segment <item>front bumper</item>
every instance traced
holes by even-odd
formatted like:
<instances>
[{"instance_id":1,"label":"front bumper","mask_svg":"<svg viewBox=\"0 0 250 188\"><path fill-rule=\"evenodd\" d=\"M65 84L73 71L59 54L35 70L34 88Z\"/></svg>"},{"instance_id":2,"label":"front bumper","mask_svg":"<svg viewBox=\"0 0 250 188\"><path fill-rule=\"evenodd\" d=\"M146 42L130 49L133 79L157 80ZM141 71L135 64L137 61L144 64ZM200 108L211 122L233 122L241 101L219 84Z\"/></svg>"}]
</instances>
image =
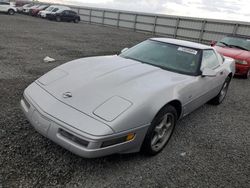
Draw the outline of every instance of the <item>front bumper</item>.
<instances>
[{"instance_id":1,"label":"front bumper","mask_svg":"<svg viewBox=\"0 0 250 188\"><path fill-rule=\"evenodd\" d=\"M246 75L247 75L248 71L249 71L250 67L249 65L243 65L236 63L236 70L235 75L243 75L241 76Z\"/></svg>"},{"instance_id":2,"label":"front bumper","mask_svg":"<svg viewBox=\"0 0 250 188\"><path fill-rule=\"evenodd\" d=\"M149 126L142 126L135 129L126 131L121 133L116 133L109 135L99 136L95 136L79 130L51 116L45 112L32 99L28 96L24 94L24 97L21 101L21 107L28 120L37 131L44 136L50 139L61 146L75 154L87 158L92 158L99 157L116 153L130 153L139 151L148 127ZM103 147L103 142L107 141L122 137L130 133L135 133L135 136L133 140L128 141L105 147ZM86 118L86 122L90 122L88 120L89 117L82 114L83 117Z\"/></svg>"}]
</instances>

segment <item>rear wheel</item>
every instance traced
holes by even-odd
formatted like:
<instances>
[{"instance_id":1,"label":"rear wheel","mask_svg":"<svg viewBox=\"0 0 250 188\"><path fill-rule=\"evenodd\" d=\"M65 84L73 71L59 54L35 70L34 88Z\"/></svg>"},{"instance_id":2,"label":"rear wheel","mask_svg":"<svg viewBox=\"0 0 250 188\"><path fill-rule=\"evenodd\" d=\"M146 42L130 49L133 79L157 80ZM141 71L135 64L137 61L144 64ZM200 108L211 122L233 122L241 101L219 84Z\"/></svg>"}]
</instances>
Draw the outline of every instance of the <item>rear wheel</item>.
<instances>
[{"instance_id":1,"label":"rear wheel","mask_svg":"<svg viewBox=\"0 0 250 188\"><path fill-rule=\"evenodd\" d=\"M211 100L209 102L210 104L217 105L221 104L224 99L225 99L228 89L231 79L231 78L232 77L228 76L225 81L222 87L222 89L221 89L219 94Z\"/></svg>"},{"instance_id":2,"label":"rear wheel","mask_svg":"<svg viewBox=\"0 0 250 188\"><path fill-rule=\"evenodd\" d=\"M8 12L9 15L14 15L15 13L16 12L12 9L9 9Z\"/></svg>"},{"instance_id":3,"label":"rear wheel","mask_svg":"<svg viewBox=\"0 0 250 188\"><path fill-rule=\"evenodd\" d=\"M57 23L58 22L62 21L61 20L61 19L58 15L56 18Z\"/></svg>"},{"instance_id":4,"label":"rear wheel","mask_svg":"<svg viewBox=\"0 0 250 188\"><path fill-rule=\"evenodd\" d=\"M143 143L142 146L141 151L149 155L155 155L162 151L163 148L165 147L169 140L174 130L174 128L176 124L177 118L177 114L176 110L173 106L169 105L167 105L158 113L152 122L151 125L148 130Z\"/></svg>"},{"instance_id":5,"label":"rear wheel","mask_svg":"<svg viewBox=\"0 0 250 188\"><path fill-rule=\"evenodd\" d=\"M74 21L74 23L79 23L79 19L76 18Z\"/></svg>"}]
</instances>

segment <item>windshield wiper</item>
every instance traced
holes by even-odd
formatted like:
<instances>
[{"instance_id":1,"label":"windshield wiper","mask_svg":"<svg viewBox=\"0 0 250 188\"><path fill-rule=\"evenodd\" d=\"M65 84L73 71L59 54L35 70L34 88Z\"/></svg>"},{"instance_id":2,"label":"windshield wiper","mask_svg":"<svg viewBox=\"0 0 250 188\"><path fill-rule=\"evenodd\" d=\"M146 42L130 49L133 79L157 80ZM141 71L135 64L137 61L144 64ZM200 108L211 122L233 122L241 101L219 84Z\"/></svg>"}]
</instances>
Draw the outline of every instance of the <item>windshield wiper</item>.
<instances>
[{"instance_id":1,"label":"windshield wiper","mask_svg":"<svg viewBox=\"0 0 250 188\"><path fill-rule=\"evenodd\" d=\"M135 58L125 56L125 57L122 58L129 59L140 62L141 63L151 65L162 69L167 70L167 68L162 66L150 63L145 61L139 60ZM122 56L121 55L121 57L122 57Z\"/></svg>"},{"instance_id":2,"label":"windshield wiper","mask_svg":"<svg viewBox=\"0 0 250 188\"><path fill-rule=\"evenodd\" d=\"M146 63L142 61L135 58L130 57L126 56L120 56L126 59L129 59L140 62L141 63Z\"/></svg>"},{"instance_id":3,"label":"windshield wiper","mask_svg":"<svg viewBox=\"0 0 250 188\"><path fill-rule=\"evenodd\" d=\"M222 41L218 42L226 46L228 46L230 45L224 42L220 42Z\"/></svg>"},{"instance_id":4,"label":"windshield wiper","mask_svg":"<svg viewBox=\"0 0 250 188\"><path fill-rule=\"evenodd\" d=\"M249 49L236 45L228 45L229 47L233 47L244 50L249 51L250 51Z\"/></svg>"}]
</instances>

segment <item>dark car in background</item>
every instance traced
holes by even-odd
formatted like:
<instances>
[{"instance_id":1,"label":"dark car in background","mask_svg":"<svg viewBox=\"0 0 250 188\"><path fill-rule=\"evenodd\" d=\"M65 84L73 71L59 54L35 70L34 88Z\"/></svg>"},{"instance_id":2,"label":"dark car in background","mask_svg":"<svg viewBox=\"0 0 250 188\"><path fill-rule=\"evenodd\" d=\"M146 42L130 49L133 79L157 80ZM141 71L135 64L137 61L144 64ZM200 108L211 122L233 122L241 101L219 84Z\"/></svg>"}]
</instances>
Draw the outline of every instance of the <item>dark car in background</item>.
<instances>
[{"instance_id":1,"label":"dark car in background","mask_svg":"<svg viewBox=\"0 0 250 188\"><path fill-rule=\"evenodd\" d=\"M64 10L61 12L55 13L51 13L47 14L47 18L50 20L55 20L59 22L61 21L65 21L69 22L74 21L72 22L78 23L80 20L80 16L75 12L71 10Z\"/></svg>"},{"instance_id":2,"label":"dark car in background","mask_svg":"<svg viewBox=\"0 0 250 188\"><path fill-rule=\"evenodd\" d=\"M223 38L219 41L210 45L214 46L217 51L224 56L230 57L234 59L235 59L236 65L236 70L235 74L240 76L244 76L245 78L249 78L250 76L250 38L243 36L236 35L232 36L228 36Z\"/></svg>"}]
</instances>

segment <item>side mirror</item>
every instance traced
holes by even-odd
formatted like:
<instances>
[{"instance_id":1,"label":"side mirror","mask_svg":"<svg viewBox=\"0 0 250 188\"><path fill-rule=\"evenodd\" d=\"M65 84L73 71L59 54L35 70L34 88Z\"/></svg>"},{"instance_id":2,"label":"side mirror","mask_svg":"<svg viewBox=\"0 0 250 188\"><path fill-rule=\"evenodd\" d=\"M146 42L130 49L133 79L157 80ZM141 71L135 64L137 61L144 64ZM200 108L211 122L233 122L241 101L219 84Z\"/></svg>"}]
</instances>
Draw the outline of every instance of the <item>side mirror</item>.
<instances>
[{"instance_id":1,"label":"side mirror","mask_svg":"<svg viewBox=\"0 0 250 188\"><path fill-rule=\"evenodd\" d=\"M125 48L121 50L121 54L122 53L128 50L130 48Z\"/></svg>"},{"instance_id":2,"label":"side mirror","mask_svg":"<svg viewBox=\"0 0 250 188\"><path fill-rule=\"evenodd\" d=\"M215 77L216 75L216 71L213 70L209 68L204 68L202 71L202 76L205 77Z\"/></svg>"},{"instance_id":3,"label":"side mirror","mask_svg":"<svg viewBox=\"0 0 250 188\"><path fill-rule=\"evenodd\" d=\"M212 47L216 45L216 41L211 41L210 43L210 47L211 45Z\"/></svg>"}]
</instances>

